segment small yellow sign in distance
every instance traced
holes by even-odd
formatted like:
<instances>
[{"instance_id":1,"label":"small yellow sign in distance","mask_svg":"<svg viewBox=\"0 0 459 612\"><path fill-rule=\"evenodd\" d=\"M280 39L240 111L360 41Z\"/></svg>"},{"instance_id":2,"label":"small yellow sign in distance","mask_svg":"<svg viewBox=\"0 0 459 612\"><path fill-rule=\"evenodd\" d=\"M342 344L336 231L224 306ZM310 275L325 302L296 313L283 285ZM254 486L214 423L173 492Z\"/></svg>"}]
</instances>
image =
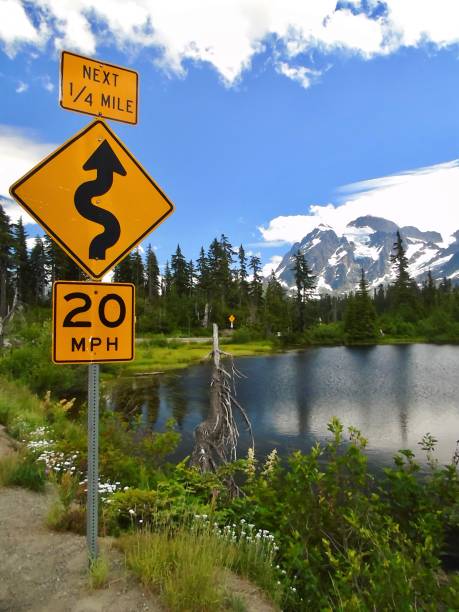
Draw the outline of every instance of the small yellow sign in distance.
<instances>
[{"instance_id":1,"label":"small yellow sign in distance","mask_svg":"<svg viewBox=\"0 0 459 612\"><path fill-rule=\"evenodd\" d=\"M233 323L236 319L236 318L232 313L228 318L231 323Z\"/></svg>"},{"instance_id":2,"label":"small yellow sign in distance","mask_svg":"<svg viewBox=\"0 0 459 612\"><path fill-rule=\"evenodd\" d=\"M36 166L10 188L10 194L21 205L88 275L98 280L118 263L142 240L174 211L173 204L124 145L102 120L95 120Z\"/></svg>"},{"instance_id":3,"label":"small yellow sign in distance","mask_svg":"<svg viewBox=\"0 0 459 612\"><path fill-rule=\"evenodd\" d=\"M111 362L131 361L134 357L134 323L135 319L134 296L135 289L133 284L115 283L56 281L53 285L53 328L52 359L56 364Z\"/></svg>"},{"instance_id":4,"label":"small yellow sign in distance","mask_svg":"<svg viewBox=\"0 0 459 612\"><path fill-rule=\"evenodd\" d=\"M136 124L138 120L138 73L132 70L75 54L63 50L61 57L60 103L63 108L87 114L132 124Z\"/></svg>"}]
</instances>

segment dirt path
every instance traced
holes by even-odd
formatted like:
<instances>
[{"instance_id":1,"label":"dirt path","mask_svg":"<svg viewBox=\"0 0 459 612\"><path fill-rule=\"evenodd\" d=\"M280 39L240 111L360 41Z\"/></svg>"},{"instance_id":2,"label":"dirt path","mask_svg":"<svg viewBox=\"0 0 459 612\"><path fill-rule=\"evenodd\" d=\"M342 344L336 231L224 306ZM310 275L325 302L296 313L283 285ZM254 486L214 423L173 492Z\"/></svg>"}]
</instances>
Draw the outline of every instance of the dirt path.
<instances>
[{"instance_id":1,"label":"dirt path","mask_svg":"<svg viewBox=\"0 0 459 612\"><path fill-rule=\"evenodd\" d=\"M110 575L108 587L100 590L90 590L88 586L86 541L84 537L66 533L55 533L46 528L44 520L50 501L50 495L41 495L17 488L2 488L0 492L0 612L125 612L158 611L162 609L152 598L143 592L137 582L127 576L121 555L116 551L105 548L110 562Z\"/></svg>"}]
</instances>

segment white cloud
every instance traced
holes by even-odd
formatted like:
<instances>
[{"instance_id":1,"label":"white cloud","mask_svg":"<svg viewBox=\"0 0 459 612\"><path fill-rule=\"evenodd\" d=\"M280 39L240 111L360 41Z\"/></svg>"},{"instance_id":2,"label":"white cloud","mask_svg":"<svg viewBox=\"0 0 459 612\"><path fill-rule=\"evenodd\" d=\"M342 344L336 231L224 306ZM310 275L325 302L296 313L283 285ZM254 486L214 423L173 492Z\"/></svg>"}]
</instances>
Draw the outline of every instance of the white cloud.
<instances>
[{"instance_id":1,"label":"white cloud","mask_svg":"<svg viewBox=\"0 0 459 612\"><path fill-rule=\"evenodd\" d=\"M311 205L308 214L301 215L281 216L272 219L266 227L258 227L262 235L267 242L283 240L293 243L300 240L321 223L331 226L341 236L347 224L359 216L371 215L390 219L400 226L414 225L422 231L432 230L439 231L445 240L455 231L459 229L459 159L454 161L414 170L396 175L369 180L347 186L341 189L341 193L347 194L337 204Z\"/></svg>"},{"instance_id":2,"label":"white cloud","mask_svg":"<svg viewBox=\"0 0 459 612\"><path fill-rule=\"evenodd\" d=\"M276 65L276 70L281 74L299 83L302 87L306 89L309 87L321 76L322 72L302 66L295 67L290 65L286 62L278 62Z\"/></svg>"},{"instance_id":3,"label":"white cloud","mask_svg":"<svg viewBox=\"0 0 459 612\"><path fill-rule=\"evenodd\" d=\"M271 272L276 270L282 260L282 256L277 255L273 255L275 256L272 256L269 262L264 264L262 268L262 274L265 278L266 277L270 276Z\"/></svg>"},{"instance_id":4,"label":"white cloud","mask_svg":"<svg viewBox=\"0 0 459 612\"><path fill-rule=\"evenodd\" d=\"M388 19L393 31L399 34L401 44L408 46L416 46L425 41L431 42L441 47L459 42L459 2L455 0L386 0L388 11Z\"/></svg>"},{"instance_id":5,"label":"white cloud","mask_svg":"<svg viewBox=\"0 0 459 612\"><path fill-rule=\"evenodd\" d=\"M17 86L15 90L15 92L19 94L23 93L27 91L29 87L28 84L22 81L19 81Z\"/></svg>"},{"instance_id":6,"label":"white cloud","mask_svg":"<svg viewBox=\"0 0 459 612\"><path fill-rule=\"evenodd\" d=\"M0 0L0 40L11 57L24 44L42 47L44 42L52 40L56 49L69 48L94 56L99 45L113 44L130 52L136 48L149 47L154 49L154 61L169 72L184 76L187 61L207 62L215 68L227 86L237 82L244 70L250 67L254 55L266 49L271 50L280 73L297 81L304 87L309 86L313 68L301 65L301 55L312 49L319 49L325 52L342 51L358 54L366 59L397 50L401 45L416 46L428 42L441 47L459 43L459 1L453 0L369 0L364 4L359 0L348 0L354 9L338 8L335 0L181 0L36 0L24 3L19 0ZM376 17L371 11L377 7Z\"/></svg>"},{"instance_id":7,"label":"white cloud","mask_svg":"<svg viewBox=\"0 0 459 612\"><path fill-rule=\"evenodd\" d=\"M34 137L22 130L8 126L0 124L0 166L3 170L0 174L0 196L4 196L8 197L9 187L55 148L55 145L40 142ZM29 215L21 208L8 198L3 205L6 212L12 221L17 221L21 215L25 224L35 223Z\"/></svg>"},{"instance_id":8,"label":"white cloud","mask_svg":"<svg viewBox=\"0 0 459 612\"><path fill-rule=\"evenodd\" d=\"M25 44L31 44L41 48L49 34L46 24L42 21L36 28L27 14L22 3L18 0L0 0L0 39L3 43L5 51L9 57L13 57L21 46Z\"/></svg>"}]
</instances>

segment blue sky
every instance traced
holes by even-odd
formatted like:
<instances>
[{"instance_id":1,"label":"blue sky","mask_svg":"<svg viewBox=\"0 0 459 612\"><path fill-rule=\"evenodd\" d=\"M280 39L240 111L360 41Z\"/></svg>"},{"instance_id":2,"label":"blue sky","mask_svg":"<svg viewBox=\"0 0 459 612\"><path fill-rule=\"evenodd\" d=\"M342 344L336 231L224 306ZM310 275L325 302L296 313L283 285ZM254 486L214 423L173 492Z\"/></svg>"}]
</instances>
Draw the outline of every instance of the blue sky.
<instances>
[{"instance_id":1,"label":"blue sky","mask_svg":"<svg viewBox=\"0 0 459 612\"><path fill-rule=\"evenodd\" d=\"M111 126L176 205L176 212L146 240L156 246L159 263L164 264L179 242L187 258L196 258L201 245L207 246L213 238L224 232L234 245L244 244L246 250L260 254L265 264L283 253L321 220L338 229L359 214L380 214L399 222L442 231L445 239L459 228L459 168L457 163L459 139L459 29L459 4L453 0L405 0L334 2L243 0L133 1L130 6L116 0L44 0L22 3L18 0L0 0L0 81L1 85L0 158L4 172L0 185L0 196L7 196L7 186L40 159L92 120L88 117L61 109L58 102L59 50L63 48L136 69L140 76L140 113L137 127L111 122ZM40 231L31 223L26 229L31 237ZM9 203L6 208L13 218L19 213Z\"/></svg>"}]
</instances>

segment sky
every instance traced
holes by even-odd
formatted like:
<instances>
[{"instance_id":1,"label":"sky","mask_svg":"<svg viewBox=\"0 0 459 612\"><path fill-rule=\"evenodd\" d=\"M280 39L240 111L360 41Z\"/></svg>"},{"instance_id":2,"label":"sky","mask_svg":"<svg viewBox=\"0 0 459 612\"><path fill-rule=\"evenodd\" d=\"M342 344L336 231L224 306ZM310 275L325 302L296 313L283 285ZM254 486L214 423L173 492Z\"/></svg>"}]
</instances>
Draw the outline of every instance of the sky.
<instances>
[{"instance_id":1,"label":"sky","mask_svg":"<svg viewBox=\"0 0 459 612\"><path fill-rule=\"evenodd\" d=\"M242 243L247 253L260 255L266 273L290 247L320 223L327 223L339 233L354 218L367 214L388 218L399 224L440 231L445 241L459 228L459 1L453 0L174 0L0 0L0 197L12 221L22 215L30 238L43 232L8 197L9 186L43 158L90 122L92 117L62 109L59 104L59 62L62 49L137 70L140 81L139 123L135 126L112 121L108 124L175 204L175 212L141 244L152 245L162 266L180 244L187 259L198 257L199 249L224 233L235 247Z\"/></svg>"}]
</instances>

